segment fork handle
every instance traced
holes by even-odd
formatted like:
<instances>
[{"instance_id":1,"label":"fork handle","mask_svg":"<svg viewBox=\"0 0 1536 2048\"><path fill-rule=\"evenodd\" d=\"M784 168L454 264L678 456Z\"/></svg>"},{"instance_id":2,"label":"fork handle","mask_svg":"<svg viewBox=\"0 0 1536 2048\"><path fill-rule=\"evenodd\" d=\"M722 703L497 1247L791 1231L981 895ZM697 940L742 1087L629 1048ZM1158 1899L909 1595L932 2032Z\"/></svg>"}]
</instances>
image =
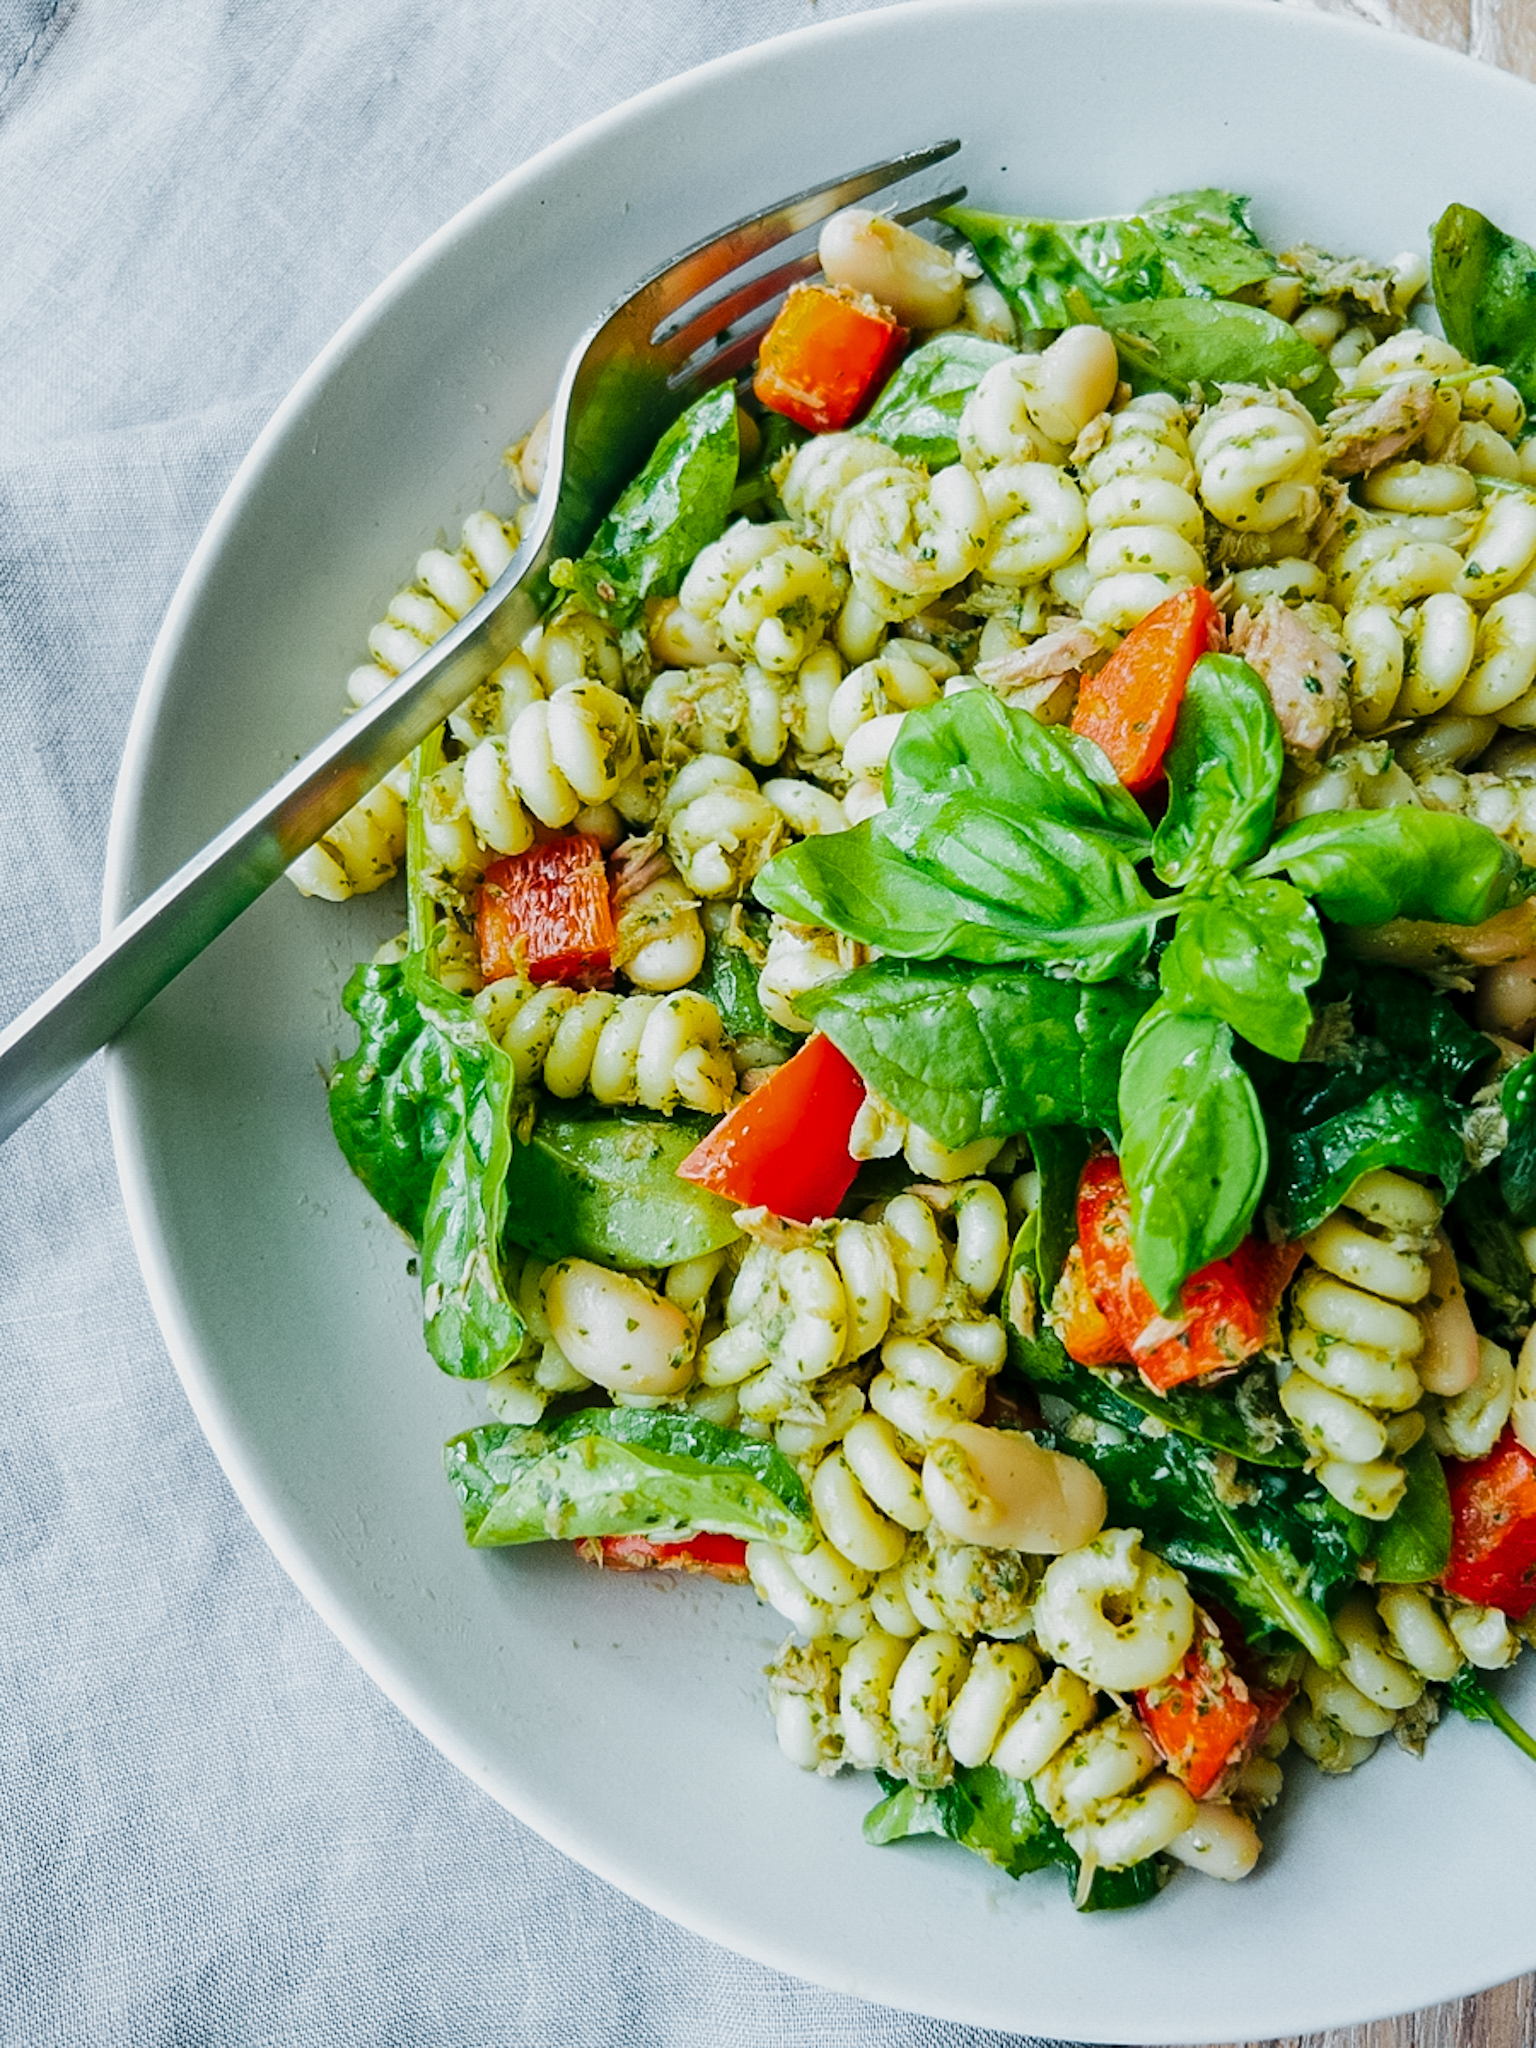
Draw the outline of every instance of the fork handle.
<instances>
[{"instance_id":1,"label":"fork handle","mask_svg":"<svg viewBox=\"0 0 1536 2048\"><path fill-rule=\"evenodd\" d=\"M313 844L464 701L522 641L540 615L529 588L549 554L541 532L529 537L487 596L408 670L328 737L136 908L54 985L0 1033L0 1144L80 1066L114 1036Z\"/></svg>"}]
</instances>

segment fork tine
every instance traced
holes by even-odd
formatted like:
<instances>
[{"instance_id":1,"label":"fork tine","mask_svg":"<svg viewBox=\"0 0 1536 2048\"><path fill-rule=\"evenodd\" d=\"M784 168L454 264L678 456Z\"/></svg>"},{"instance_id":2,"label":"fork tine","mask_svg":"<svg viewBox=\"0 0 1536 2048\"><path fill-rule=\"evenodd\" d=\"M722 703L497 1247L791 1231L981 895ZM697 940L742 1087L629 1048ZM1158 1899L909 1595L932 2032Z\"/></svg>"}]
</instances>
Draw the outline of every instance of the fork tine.
<instances>
[{"instance_id":1,"label":"fork tine","mask_svg":"<svg viewBox=\"0 0 1536 2048\"><path fill-rule=\"evenodd\" d=\"M813 250L747 282L732 292L714 300L680 326L658 329L653 343L667 356L680 364L711 339L721 335L754 308L789 289L791 285L812 275L819 267L818 254Z\"/></svg>"},{"instance_id":2,"label":"fork tine","mask_svg":"<svg viewBox=\"0 0 1536 2048\"><path fill-rule=\"evenodd\" d=\"M668 388L677 391L685 385L701 392L726 375L736 375L749 364L778 309L775 302L767 316L742 335L732 335L729 330L746 314L770 298L778 302L791 286L820 267L814 251L749 282L737 291L713 302L669 336L658 352L678 364L668 379ZM966 195L962 185L890 216L904 226L954 204ZM707 343L716 338L721 346L706 354Z\"/></svg>"},{"instance_id":3,"label":"fork tine","mask_svg":"<svg viewBox=\"0 0 1536 2048\"><path fill-rule=\"evenodd\" d=\"M953 156L962 146L958 139L950 139L922 150L910 152L804 191L703 240L649 278L641 289L661 316L676 310L736 269L836 211Z\"/></svg>"},{"instance_id":4,"label":"fork tine","mask_svg":"<svg viewBox=\"0 0 1536 2048\"><path fill-rule=\"evenodd\" d=\"M687 392L690 396L699 395L728 378L735 379L753 360L774 317L772 312L739 335L726 337L715 350L696 356L676 371L668 380L668 388L675 392Z\"/></svg>"},{"instance_id":5,"label":"fork tine","mask_svg":"<svg viewBox=\"0 0 1536 2048\"><path fill-rule=\"evenodd\" d=\"M652 334L652 345L679 364L711 338L732 326L750 310L818 270L819 260L814 250L749 280L732 291L712 300L679 324L664 322ZM908 225L955 204L964 197L967 188L963 185L919 201L889 216L901 225Z\"/></svg>"}]
</instances>

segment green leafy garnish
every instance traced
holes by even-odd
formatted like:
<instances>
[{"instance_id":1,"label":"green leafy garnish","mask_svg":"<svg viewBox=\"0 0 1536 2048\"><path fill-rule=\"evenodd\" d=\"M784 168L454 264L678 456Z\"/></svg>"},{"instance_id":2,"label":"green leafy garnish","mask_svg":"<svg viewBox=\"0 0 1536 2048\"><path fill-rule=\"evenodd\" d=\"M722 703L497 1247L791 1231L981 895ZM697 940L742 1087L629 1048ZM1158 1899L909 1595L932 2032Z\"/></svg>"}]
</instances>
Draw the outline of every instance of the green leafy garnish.
<instances>
[{"instance_id":1,"label":"green leafy garnish","mask_svg":"<svg viewBox=\"0 0 1536 2048\"><path fill-rule=\"evenodd\" d=\"M1375 1549L1376 1581L1383 1584L1418 1584L1439 1579L1449 1559L1452 1534L1451 1508L1442 1462L1427 1438L1422 1438L1398 1460L1408 1479L1404 1496L1388 1521L1383 1525Z\"/></svg>"},{"instance_id":2,"label":"green leafy garnish","mask_svg":"<svg viewBox=\"0 0 1536 2048\"><path fill-rule=\"evenodd\" d=\"M968 966L954 961L920 964L884 959L820 985L798 1001L803 1013L841 1049L871 1087L921 1128L952 1148L1053 1123L1112 1129L1117 1126L1116 1095L1121 1056L1138 1020L1154 998L1151 988L1119 981L1081 985L1024 969Z\"/></svg>"},{"instance_id":3,"label":"green leafy garnish","mask_svg":"<svg viewBox=\"0 0 1536 2048\"><path fill-rule=\"evenodd\" d=\"M959 460L957 430L966 401L989 369L1016 354L1014 350L976 335L954 332L926 341L905 358L860 424L860 431L885 442L904 455L922 460L931 472Z\"/></svg>"},{"instance_id":4,"label":"green leafy garnish","mask_svg":"<svg viewBox=\"0 0 1536 2048\"><path fill-rule=\"evenodd\" d=\"M951 1784L929 1790L877 1773L886 1796L864 1817L864 1840L878 1847L928 1833L955 1841L1017 1879L1030 1872L1053 1866L1063 1869L1076 1897L1080 1885L1081 1861L1025 1782L1010 1778L990 1765L957 1767ZM1097 1869L1078 1908L1085 1911L1125 1908L1145 1902L1162 1888L1168 1872L1157 1858L1149 1858L1120 1870Z\"/></svg>"},{"instance_id":5,"label":"green leafy garnish","mask_svg":"<svg viewBox=\"0 0 1536 2048\"><path fill-rule=\"evenodd\" d=\"M585 1409L530 1428L491 1424L456 1437L444 1448L445 1470L461 1507L467 1540L476 1547L582 1537L640 1533L669 1542L706 1531L808 1550L815 1540L807 1497L795 1470L775 1448L687 1412L622 1408Z\"/></svg>"},{"instance_id":6,"label":"green leafy garnish","mask_svg":"<svg viewBox=\"0 0 1536 2048\"><path fill-rule=\"evenodd\" d=\"M1224 191L1203 188L1151 200L1134 215L1079 221L1057 221L1009 217L958 207L941 216L967 237L987 272L1012 303L1024 328L1062 328L1074 323L1082 306L1101 309L1153 299L1223 297L1271 275L1278 266L1249 225L1246 199Z\"/></svg>"},{"instance_id":7,"label":"green leafy garnish","mask_svg":"<svg viewBox=\"0 0 1536 2048\"><path fill-rule=\"evenodd\" d=\"M724 383L689 407L662 436L645 467L621 495L579 560L556 562L550 574L556 588L574 593L589 611L622 626L634 622L648 597L674 595L698 552L719 537L729 517L740 455L734 384Z\"/></svg>"},{"instance_id":8,"label":"green leafy garnish","mask_svg":"<svg viewBox=\"0 0 1536 2048\"><path fill-rule=\"evenodd\" d=\"M1320 422L1338 402L1339 380L1326 357L1288 323L1256 306L1190 297L1166 299L1105 313L1104 320L1115 340L1123 373L1134 391L1168 391L1184 399L1198 389L1207 397L1224 385L1272 386L1291 393Z\"/></svg>"},{"instance_id":9,"label":"green leafy garnish","mask_svg":"<svg viewBox=\"0 0 1536 2048\"><path fill-rule=\"evenodd\" d=\"M1515 386L1528 407L1536 410L1536 249L1502 230L1474 208L1458 204L1450 206L1435 224L1432 236L1432 281L1435 301L1447 339L1474 365L1495 364Z\"/></svg>"},{"instance_id":10,"label":"green leafy garnish","mask_svg":"<svg viewBox=\"0 0 1536 2048\"><path fill-rule=\"evenodd\" d=\"M603 1111L581 1105L543 1103L528 1138L514 1147L505 1230L506 1239L551 1260L574 1255L621 1268L664 1267L719 1249L740 1237L731 1205L709 1191L678 1178L677 1169L711 1124L707 1117L661 1116L638 1110Z\"/></svg>"},{"instance_id":11,"label":"green leafy garnish","mask_svg":"<svg viewBox=\"0 0 1536 2048\"><path fill-rule=\"evenodd\" d=\"M1536 1761L1536 1738L1515 1719L1496 1697L1480 1671L1468 1665L1446 1687L1446 1701L1469 1721L1490 1723L1495 1726L1529 1757Z\"/></svg>"}]
</instances>

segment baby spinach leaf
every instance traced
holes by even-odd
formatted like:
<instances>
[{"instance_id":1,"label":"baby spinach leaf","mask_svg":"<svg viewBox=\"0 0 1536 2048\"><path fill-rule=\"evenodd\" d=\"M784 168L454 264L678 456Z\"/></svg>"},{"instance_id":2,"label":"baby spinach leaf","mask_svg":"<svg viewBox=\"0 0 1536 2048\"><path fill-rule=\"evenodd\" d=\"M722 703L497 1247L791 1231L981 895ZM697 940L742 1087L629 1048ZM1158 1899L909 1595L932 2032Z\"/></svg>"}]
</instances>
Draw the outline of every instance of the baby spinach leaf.
<instances>
[{"instance_id":1,"label":"baby spinach leaf","mask_svg":"<svg viewBox=\"0 0 1536 2048\"><path fill-rule=\"evenodd\" d=\"M1196 1270L1231 1251L1247 1230L1263 1191L1269 1164L1264 1122L1252 1084L1233 1056L1231 1028L1211 1016L1176 1012L1160 1001L1143 1018L1126 1049L1120 1082L1121 1160L1131 1198L1134 1258L1145 1286L1163 1312L1177 1315L1181 1284Z\"/></svg>"},{"instance_id":2,"label":"baby spinach leaf","mask_svg":"<svg viewBox=\"0 0 1536 2048\"><path fill-rule=\"evenodd\" d=\"M1432 237L1432 279L1435 302L1447 339L1474 364L1496 364L1517 388L1528 407L1536 411L1536 249L1503 231L1473 207L1452 204L1435 224Z\"/></svg>"},{"instance_id":3,"label":"baby spinach leaf","mask_svg":"<svg viewBox=\"0 0 1536 2048\"><path fill-rule=\"evenodd\" d=\"M433 980L419 955L397 965L356 969L342 998L360 1029L360 1048L332 1076L329 1099L333 1130L349 1163L387 1214L419 1242L427 1348L444 1372L483 1378L504 1367L521 1342L523 1322L506 1292L499 1257L512 1143L510 1127L514 1090L512 1064L468 1004Z\"/></svg>"},{"instance_id":4,"label":"baby spinach leaf","mask_svg":"<svg viewBox=\"0 0 1536 2048\"><path fill-rule=\"evenodd\" d=\"M1312 1009L1306 993L1322 970L1326 950L1315 914L1301 893L1285 882L1231 880L1211 895L1186 900L1160 963L1161 988L1171 1006L1216 1016L1253 1044L1287 1062L1299 1059L1311 1027Z\"/></svg>"},{"instance_id":5,"label":"baby spinach leaf","mask_svg":"<svg viewBox=\"0 0 1536 2048\"><path fill-rule=\"evenodd\" d=\"M869 1086L944 1145L959 1148L981 1137L1005 1137L1045 1124L1083 1124L1098 1129L1117 1127L1117 1087L1121 1055L1136 1023L1154 998L1151 990L1117 980L1084 986L1024 969L972 966L950 961L918 966L885 958L818 986L799 1001L804 1014L840 1048Z\"/></svg>"},{"instance_id":6,"label":"baby spinach leaf","mask_svg":"<svg viewBox=\"0 0 1536 2048\"><path fill-rule=\"evenodd\" d=\"M927 1833L955 1841L1016 1878L1053 1865L1063 1868L1075 1895L1081 1862L1060 1830L1051 1821L1026 1782L1010 1778L991 1765L961 1766L948 1786L926 1789L877 1773L885 1797L865 1816L863 1831L866 1842L879 1847ZM1145 1902L1166 1883L1167 1870L1156 1857L1118 1870L1095 1870L1082 1911L1124 1908Z\"/></svg>"},{"instance_id":7,"label":"baby spinach leaf","mask_svg":"<svg viewBox=\"0 0 1536 2048\"><path fill-rule=\"evenodd\" d=\"M1404 1495L1397 1509L1381 1528L1375 1549L1376 1581L1385 1584L1412 1584L1439 1579L1450 1557L1452 1522L1448 1490L1441 1460L1427 1438L1422 1438L1399 1460L1408 1480Z\"/></svg>"},{"instance_id":8,"label":"baby spinach leaf","mask_svg":"<svg viewBox=\"0 0 1536 2048\"><path fill-rule=\"evenodd\" d=\"M885 442L904 455L920 459L933 471L959 460L957 429L967 399L990 367L1014 354L1012 349L974 334L951 331L924 343L904 359L861 423L860 431Z\"/></svg>"},{"instance_id":9,"label":"baby spinach leaf","mask_svg":"<svg viewBox=\"0 0 1536 2048\"><path fill-rule=\"evenodd\" d=\"M709 1118L664 1117L633 1109L593 1114L574 1105L543 1103L527 1142L516 1144L510 1182L505 1238L548 1259L575 1256L622 1268L672 1265L724 1247L740 1237L729 1202L676 1176L678 1167L710 1127Z\"/></svg>"},{"instance_id":10,"label":"baby spinach leaf","mask_svg":"<svg viewBox=\"0 0 1536 2048\"><path fill-rule=\"evenodd\" d=\"M1367 1525L1338 1507L1305 1472L1245 1465L1240 1474L1224 1455L1176 1431L1148 1431L1142 1412L1095 1374L1084 1373L1068 1395L1082 1418L1055 1422L1056 1406L1046 1397L1054 1425L1041 1439L1091 1465L1107 1488L1111 1522L1140 1528L1152 1549L1212 1588L1217 1598L1239 1615L1251 1640L1278 1630L1293 1638L1329 1669L1337 1665L1342 1654L1324 1604L1355 1580L1367 1540Z\"/></svg>"},{"instance_id":11,"label":"baby spinach leaf","mask_svg":"<svg viewBox=\"0 0 1536 2048\"><path fill-rule=\"evenodd\" d=\"M715 1004L730 1039L738 1049L744 1045L786 1057L800 1042L795 1035L767 1017L759 996L759 971L752 954L728 932L706 931L704 968L691 986ZM748 908L742 914L743 935L767 947L768 919Z\"/></svg>"},{"instance_id":12,"label":"baby spinach leaf","mask_svg":"<svg viewBox=\"0 0 1536 2048\"><path fill-rule=\"evenodd\" d=\"M1257 240L1247 218L1247 201L1230 193L1208 189L1175 194L1148 202L1136 215L1081 221L1024 220L957 207L941 216L967 236L989 275L1010 300L1026 328L1059 328L1072 324L1074 295L1096 308L1183 295L1207 297L1231 293L1272 273L1277 264Z\"/></svg>"},{"instance_id":13,"label":"baby spinach leaf","mask_svg":"<svg viewBox=\"0 0 1536 2048\"><path fill-rule=\"evenodd\" d=\"M984 795L1099 836L1140 858L1152 838L1148 821L1097 744L1062 727L1044 726L1027 711L1005 705L987 689L968 690L910 713L902 723L887 766L886 792L889 803L902 812L903 825L892 830L892 841L909 851L919 822L956 794Z\"/></svg>"},{"instance_id":14,"label":"baby spinach leaf","mask_svg":"<svg viewBox=\"0 0 1536 2048\"><path fill-rule=\"evenodd\" d=\"M1219 386L1231 384L1274 386L1293 394L1315 419L1322 421L1337 401L1339 379L1324 355L1286 322L1256 306L1184 296L1107 311L1103 319L1115 341L1125 377L1135 392L1168 391L1184 399L1197 386L1208 396Z\"/></svg>"},{"instance_id":15,"label":"baby spinach leaf","mask_svg":"<svg viewBox=\"0 0 1536 2048\"><path fill-rule=\"evenodd\" d=\"M458 1117L430 1189L421 1236L421 1271L425 1340L441 1370L461 1377L482 1378L500 1371L519 1350L524 1324L507 1291L500 1256L512 1147L511 1124L516 1082L511 1059L495 1041L467 1001L423 979L416 991L422 1014L448 1048L449 1097Z\"/></svg>"},{"instance_id":16,"label":"baby spinach leaf","mask_svg":"<svg viewBox=\"0 0 1536 2048\"><path fill-rule=\"evenodd\" d=\"M815 1541L807 1497L795 1470L775 1448L682 1410L585 1409L530 1428L493 1423L452 1438L444 1452L445 1471L460 1505L467 1540L475 1547L635 1533L674 1541L704 1531L778 1543L800 1552Z\"/></svg>"},{"instance_id":17,"label":"baby spinach leaf","mask_svg":"<svg viewBox=\"0 0 1536 2048\"><path fill-rule=\"evenodd\" d=\"M1514 1223L1523 1227L1536 1221L1536 1058L1528 1058L1506 1074L1501 1091L1501 1105L1508 1123L1508 1140L1499 1162L1499 1187Z\"/></svg>"},{"instance_id":18,"label":"baby spinach leaf","mask_svg":"<svg viewBox=\"0 0 1536 2048\"><path fill-rule=\"evenodd\" d=\"M592 613L622 626L636 620L647 597L675 595L694 557L721 534L729 516L740 457L734 384L723 383L690 406L664 433L644 468L618 499L579 560L556 562L550 576L557 588L573 592Z\"/></svg>"},{"instance_id":19,"label":"baby spinach leaf","mask_svg":"<svg viewBox=\"0 0 1536 2048\"><path fill-rule=\"evenodd\" d=\"M362 964L354 970L342 995L343 1006L359 1027L359 1048L335 1068L329 1084L329 1109L334 1135L349 1165L385 1213L413 1239L420 1240L431 1185L458 1118L450 1099L452 1063L449 1048L421 1011L403 965Z\"/></svg>"},{"instance_id":20,"label":"baby spinach leaf","mask_svg":"<svg viewBox=\"0 0 1536 2048\"><path fill-rule=\"evenodd\" d=\"M1317 813L1287 828L1252 870L1255 875L1287 874L1332 920L1349 925L1376 925L1398 916L1473 925L1515 904L1530 894L1531 878L1513 851L1484 826L1453 813L1401 806L1384 810Z\"/></svg>"},{"instance_id":21,"label":"baby spinach leaf","mask_svg":"<svg viewBox=\"0 0 1536 2048\"><path fill-rule=\"evenodd\" d=\"M1443 1219L1467 1293L1469 1307L1479 1330L1512 1349L1517 1349L1531 1323L1536 1283L1517 1228L1493 1171L1484 1171L1467 1180L1458 1190Z\"/></svg>"},{"instance_id":22,"label":"baby spinach leaf","mask_svg":"<svg viewBox=\"0 0 1536 2048\"><path fill-rule=\"evenodd\" d=\"M1443 1095L1423 1082L1383 1080L1361 1100L1316 1123L1304 1126L1281 1120L1275 1134L1275 1171L1269 1193L1290 1235L1299 1236L1316 1227L1336 1208L1362 1174L1380 1167L1395 1167L1435 1178L1452 1195L1467 1169L1459 1118L1449 1112Z\"/></svg>"},{"instance_id":23,"label":"baby spinach leaf","mask_svg":"<svg viewBox=\"0 0 1536 2048\"><path fill-rule=\"evenodd\" d=\"M1205 655L1195 665L1188 679L1166 764L1169 787L1168 808L1152 839L1156 873L1171 886L1183 885L1212 870L1233 870L1260 854L1270 841L1284 752L1278 724L1264 682L1246 662L1233 656Z\"/></svg>"}]
</instances>

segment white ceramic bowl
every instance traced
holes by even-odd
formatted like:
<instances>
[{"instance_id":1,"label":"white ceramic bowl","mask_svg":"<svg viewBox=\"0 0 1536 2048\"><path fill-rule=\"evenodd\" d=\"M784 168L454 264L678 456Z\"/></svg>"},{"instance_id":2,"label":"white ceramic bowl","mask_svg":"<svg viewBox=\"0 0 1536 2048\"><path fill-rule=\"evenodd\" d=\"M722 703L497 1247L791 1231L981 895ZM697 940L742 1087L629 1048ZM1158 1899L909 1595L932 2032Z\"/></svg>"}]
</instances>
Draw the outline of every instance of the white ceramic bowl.
<instances>
[{"instance_id":1,"label":"white ceramic bowl","mask_svg":"<svg viewBox=\"0 0 1536 2048\"><path fill-rule=\"evenodd\" d=\"M828 1986L975 2024L1116 2042L1208 2041L1290 2034L1400 2011L1479 1988L1536 1965L1536 1919L1524 1845L1536 1820L1536 1772L1492 1731L1449 1725L1419 1764L1394 1751L1336 1784L1296 1767L1256 1876L1234 1888L1182 1874L1153 1906L1128 1915L1074 1916L1055 1876L1014 1883L933 1840L875 1852L859 1836L871 1781L803 1778L777 1754L759 1673L782 1633L777 1618L731 1588L595 1575L561 1549L471 1554L438 1465L441 1440L481 1414L474 1394L432 1372L402 1243L352 1179L330 1139L318 1071L351 1041L336 998L348 966L400 922L398 908L370 898L337 912L280 887L158 1001L111 1059L112 1114L128 1209L158 1315L196 1411L249 1511L301 1588L401 1709L486 1790L572 1855L657 1909L726 1944ZM1237 0L962 0L866 14L728 58L621 107L505 180L441 231L360 310L293 391L242 467L188 569L152 660L128 749L113 826L105 914L114 920L333 723L365 630L422 549L497 490L502 445L541 412L571 336L640 274L726 220L838 170L957 133L974 203L1066 216L1125 209L1151 194L1210 183L1252 193L1264 236L1390 257L1457 199L1536 239L1536 95L1525 85L1409 40Z\"/></svg>"}]
</instances>

